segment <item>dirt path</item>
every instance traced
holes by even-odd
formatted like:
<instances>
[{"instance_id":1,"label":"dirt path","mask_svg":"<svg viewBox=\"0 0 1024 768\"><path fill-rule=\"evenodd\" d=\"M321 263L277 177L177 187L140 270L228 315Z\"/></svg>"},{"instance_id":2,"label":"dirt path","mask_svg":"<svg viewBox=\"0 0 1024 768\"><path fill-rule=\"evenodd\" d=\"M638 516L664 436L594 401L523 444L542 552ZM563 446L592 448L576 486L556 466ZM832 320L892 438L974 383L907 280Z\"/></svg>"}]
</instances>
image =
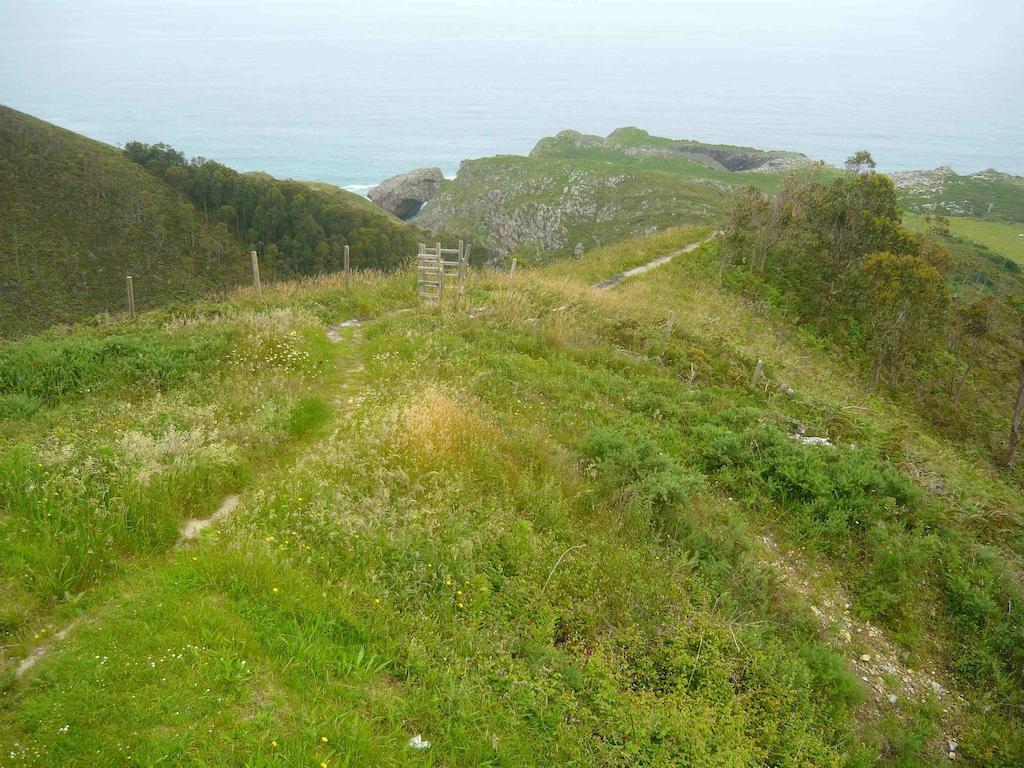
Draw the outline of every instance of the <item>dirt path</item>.
<instances>
[{"instance_id":1,"label":"dirt path","mask_svg":"<svg viewBox=\"0 0 1024 768\"><path fill-rule=\"evenodd\" d=\"M45 656L55 642L62 641L82 623L82 618L76 618L56 633L51 640L40 644L31 649L27 655L18 665L15 671L16 677L20 678L33 668L37 662Z\"/></svg>"},{"instance_id":2,"label":"dirt path","mask_svg":"<svg viewBox=\"0 0 1024 768\"><path fill-rule=\"evenodd\" d=\"M341 333L345 329L358 327L367 321L368 318L355 318L330 326L326 330L327 338L333 343L338 343L342 340Z\"/></svg>"},{"instance_id":3,"label":"dirt path","mask_svg":"<svg viewBox=\"0 0 1024 768\"><path fill-rule=\"evenodd\" d=\"M198 537L200 533L213 523L228 516L238 507L240 500L237 495L230 495L224 499L218 508L209 517L189 519L182 524L178 540L175 547L180 547ZM74 619L54 634L50 639L31 648L28 653L19 663L15 670L15 676L20 679L35 666L51 649L53 645L67 638L85 619L81 616Z\"/></svg>"},{"instance_id":4,"label":"dirt path","mask_svg":"<svg viewBox=\"0 0 1024 768\"><path fill-rule=\"evenodd\" d=\"M628 278L644 274L671 261L681 255L692 252L718 236L720 232L716 231L703 240L686 246L683 248L657 258L647 263L623 272L595 284L596 288L603 290L610 289Z\"/></svg>"},{"instance_id":5,"label":"dirt path","mask_svg":"<svg viewBox=\"0 0 1024 768\"><path fill-rule=\"evenodd\" d=\"M240 501L238 496L230 495L224 499L222 503L212 515L204 518L193 518L186 521L180 528L180 536L176 546L181 546L185 543L194 539L206 528L212 523L229 515L236 509Z\"/></svg>"}]
</instances>

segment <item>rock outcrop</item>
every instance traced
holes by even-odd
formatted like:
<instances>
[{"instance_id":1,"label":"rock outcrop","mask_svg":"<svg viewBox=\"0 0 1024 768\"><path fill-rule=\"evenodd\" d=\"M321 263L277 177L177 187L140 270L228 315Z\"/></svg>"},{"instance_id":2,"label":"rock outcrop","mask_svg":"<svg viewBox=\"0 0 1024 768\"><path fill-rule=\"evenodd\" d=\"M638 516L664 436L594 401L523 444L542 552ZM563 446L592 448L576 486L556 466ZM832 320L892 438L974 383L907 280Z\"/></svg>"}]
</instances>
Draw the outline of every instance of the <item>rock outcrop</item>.
<instances>
[{"instance_id":1,"label":"rock outcrop","mask_svg":"<svg viewBox=\"0 0 1024 768\"><path fill-rule=\"evenodd\" d=\"M409 220L415 217L426 203L436 192L439 184L444 178L442 171L435 167L416 170L389 178L367 192L369 199L382 208L403 220Z\"/></svg>"}]
</instances>

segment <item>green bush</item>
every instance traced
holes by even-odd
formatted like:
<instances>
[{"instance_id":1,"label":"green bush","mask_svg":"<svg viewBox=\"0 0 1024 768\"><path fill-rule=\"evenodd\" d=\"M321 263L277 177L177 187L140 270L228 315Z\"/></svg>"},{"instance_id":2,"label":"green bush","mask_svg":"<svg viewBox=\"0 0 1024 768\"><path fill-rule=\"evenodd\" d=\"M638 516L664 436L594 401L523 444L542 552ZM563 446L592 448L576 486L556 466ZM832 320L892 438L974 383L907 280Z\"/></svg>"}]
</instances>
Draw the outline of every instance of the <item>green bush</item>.
<instances>
[{"instance_id":1,"label":"green bush","mask_svg":"<svg viewBox=\"0 0 1024 768\"><path fill-rule=\"evenodd\" d=\"M689 498L702 484L703 476L684 467L658 447L652 439L638 433L625 434L610 428L597 428L588 435L582 447L582 453L591 459L594 469L607 480L618 485L639 503L648 505L665 522L665 514L675 505Z\"/></svg>"}]
</instances>

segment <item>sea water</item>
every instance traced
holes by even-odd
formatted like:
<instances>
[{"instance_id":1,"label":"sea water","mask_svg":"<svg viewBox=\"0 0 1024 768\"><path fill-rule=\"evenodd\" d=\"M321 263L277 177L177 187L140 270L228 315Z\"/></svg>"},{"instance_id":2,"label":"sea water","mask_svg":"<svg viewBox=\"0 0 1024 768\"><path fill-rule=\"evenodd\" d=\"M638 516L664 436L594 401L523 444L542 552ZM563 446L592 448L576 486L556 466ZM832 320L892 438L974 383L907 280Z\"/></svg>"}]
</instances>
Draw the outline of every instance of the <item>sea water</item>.
<instances>
[{"instance_id":1,"label":"sea water","mask_svg":"<svg viewBox=\"0 0 1024 768\"><path fill-rule=\"evenodd\" d=\"M468 2L288 3L121 0L0 2L0 102L108 143L166 141L191 156L202 155L242 170L264 170L277 176L321 180L362 191L385 177L418 167L437 166L452 176L463 158L527 152L539 138L567 128L602 134L629 124L669 137L800 151L835 164L866 147L886 171L949 165L963 173L991 167L1024 175L1024 3L983 0L975 4L907 1L895 17L887 4L847 3L832 15L815 2L733 2L688 4L654 0L490 4Z\"/></svg>"}]
</instances>

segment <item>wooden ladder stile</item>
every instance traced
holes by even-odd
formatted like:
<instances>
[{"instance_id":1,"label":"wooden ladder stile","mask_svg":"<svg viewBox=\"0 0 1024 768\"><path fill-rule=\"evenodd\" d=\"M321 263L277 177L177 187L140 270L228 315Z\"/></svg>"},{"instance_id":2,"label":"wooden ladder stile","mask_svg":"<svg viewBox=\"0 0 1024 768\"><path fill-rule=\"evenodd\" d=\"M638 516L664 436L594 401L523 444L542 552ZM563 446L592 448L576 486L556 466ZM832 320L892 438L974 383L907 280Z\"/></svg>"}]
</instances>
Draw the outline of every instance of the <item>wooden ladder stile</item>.
<instances>
[{"instance_id":1,"label":"wooden ladder stile","mask_svg":"<svg viewBox=\"0 0 1024 768\"><path fill-rule=\"evenodd\" d=\"M417 286L421 300L431 302L436 301L444 296L446 284L455 281L462 292L466 276L466 250L461 240L458 248L444 248L440 242L431 247L423 243L418 243L417 260ZM454 260L445 258L454 255Z\"/></svg>"}]
</instances>

